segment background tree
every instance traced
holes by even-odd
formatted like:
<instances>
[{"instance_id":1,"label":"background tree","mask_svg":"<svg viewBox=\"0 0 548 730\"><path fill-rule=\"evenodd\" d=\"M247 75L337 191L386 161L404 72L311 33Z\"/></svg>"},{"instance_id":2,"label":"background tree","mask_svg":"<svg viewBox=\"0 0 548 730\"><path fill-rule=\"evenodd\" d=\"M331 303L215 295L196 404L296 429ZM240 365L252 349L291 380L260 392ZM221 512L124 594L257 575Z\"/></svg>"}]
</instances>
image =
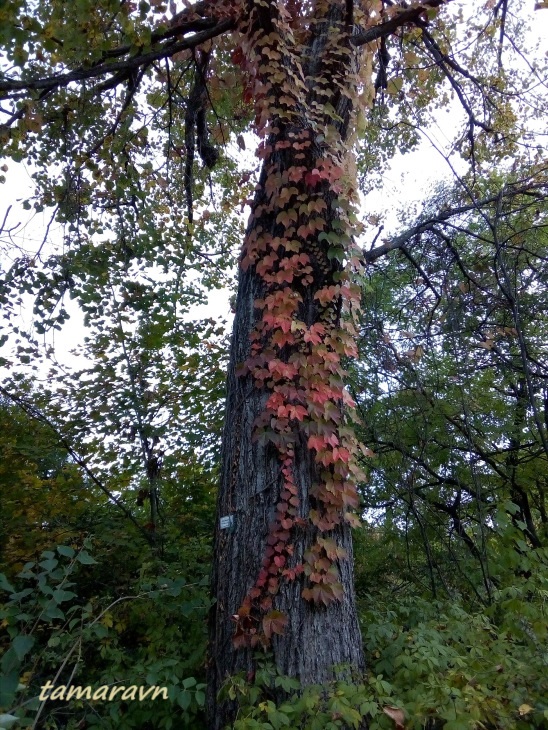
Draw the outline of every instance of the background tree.
<instances>
[{"instance_id":1,"label":"background tree","mask_svg":"<svg viewBox=\"0 0 548 730\"><path fill-rule=\"evenodd\" d=\"M374 467L371 481L390 493L373 497L374 488L363 495L370 508L382 505L404 510L406 520L423 533L431 590L449 590L460 552L464 551L467 576L472 556L479 572L469 585L484 584L478 599L490 604L492 588L497 584L488 555L495 514L505 504L515 527L523 533L517 540L531 548L541 548L546 540L545 467L546 422L544 416L544 331L546 170L541 166L525 178L515 174L483 183L482 197L468 203L445 191L412 229L399 235L390 243L404 254L387 264L392 273L383 272L368 295L362 355L357 373L363 419L368 426L363 436L382 460L379 472ZM447 534L452 544L439 543L437 556L423 525L433 526L440 519L438 536ZM450 559L445 569L438 561Z\"/></svg>"}]
</instances>

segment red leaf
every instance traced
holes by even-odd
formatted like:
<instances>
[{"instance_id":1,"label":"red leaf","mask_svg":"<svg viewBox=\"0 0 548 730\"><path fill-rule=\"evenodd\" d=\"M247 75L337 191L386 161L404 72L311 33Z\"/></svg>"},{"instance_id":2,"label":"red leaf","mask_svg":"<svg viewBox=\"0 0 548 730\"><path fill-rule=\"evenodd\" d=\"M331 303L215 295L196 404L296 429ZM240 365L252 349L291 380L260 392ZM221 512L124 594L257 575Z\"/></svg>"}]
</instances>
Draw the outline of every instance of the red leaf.
<instances>
[{"instance_id":1,"label":"red leaf","mask_svg":"<svg viewBox=\"0 0 548 730\"><path fill-rule=\"evenodd\" d=\"M335 460L341 460L345 463L348 463L350 456L349 450L344 447L333 447L333 456Z\"/></svg>"},{"instance_id":2,"label":"red leaf","mask_svg":"<svg viewBox=\"0 0 548 730\"><path fill-rule=\"evenodd\" d=\"M309 186L314 186L320 182L325 175L325 173L323 174L315 167L313 170L305 175L305 181Z\"/></svg>"},{"instance_id":3,"label":"red leaf","mask_svg":"<svg viewBox=\"0 0 548 730\"><path fill-rule=\"evenodd\" d=\"M319 452L321 450L325 447L325 440L323 436L319 435L311 435L308 440L308 448L312 449L312 448Z\"/></svg>"}]
</instances>

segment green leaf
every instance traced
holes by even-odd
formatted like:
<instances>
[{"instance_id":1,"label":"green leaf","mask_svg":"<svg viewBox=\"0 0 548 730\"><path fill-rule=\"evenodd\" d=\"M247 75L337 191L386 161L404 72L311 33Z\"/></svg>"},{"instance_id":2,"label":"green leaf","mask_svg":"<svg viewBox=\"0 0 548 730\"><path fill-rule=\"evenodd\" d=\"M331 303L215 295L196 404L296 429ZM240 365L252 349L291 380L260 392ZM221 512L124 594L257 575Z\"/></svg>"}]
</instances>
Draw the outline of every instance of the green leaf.
<instances>
[{"instance_id":1,"label":"green leaf","mask_svg":"<svg viewBox=\"0 0 548 730\"><path fill-rule=\"evenodd\" d=\"M11 584L9 582L4 574L0 573L0 589L9 593L14 594L15 590Z\"/></svg>"},{"instance_id":2,"label":"green leaf","mask_svg":"<svg viewBox=\"0 0 548 730\"><path fill-rule=\"evenodd\" d=\"M57 559L53 558L49 558L40 562L39 565L47 572L52 572L57 566L59 562Z\"/></svg>"},{"instance_id":3,"label":"green leaf","mask_svg":"<svg viewBox=\"0 0 548 730\"><path fill-rule=\"evenodd\" d=\"M345 251L341 247L337 246L338 247L330 246L327 252L327 256L329 260L335 259L342 263L345 258Z\"/></svg>"},{"instance_id":4,"label":"green leaf","mask_svg":"<svg viewBox=\"0 0 548 730\"><path fill-rule=\"evenodd\" d=\"M3 673L8 674L12 672L16 667L19 667L20 663L14 648L12 646L5 652L1 659L0 665Z\"/></svg>"},{"instance_id":5,"label":"green leaf","mask_svg":"<svg viewBox=\"0 0 548 730\"><path fill-rule=\"evenodd\" d=\"M97 562L87 551L83 550L78 554L76 559L82 564L84 565L88 565L97 564Z\"/></svg>"},{"instance_id":6,"label":"green leaf","mask_svg":"<svg viewBox=\"0 0 548 730\"><path fill-rule=\"evenodd\" d=\"M73 592L61 589L57 589L53 591L53 598L58 604L76 597L78 595Z\"/></svg>"},{"instance_id":7,"label":"green leaf","mask_svg":"<svg viewBox=\"0 0 548 730\"><path fill-rule=\"evenodd\" d=\"M68 546L57 546L57 550L59 554L65 557L70 557L70 558L74 557L75 553L75 551L72 547Z\"/></svg>"},{"instance_id":8,"label":"green leaf","mask_svg":"<svg viewBox=\"0 0 548 730\"><path fill-rule=\"evenodd\" d=\"M33 594L34 592L35 591L31 588L27 588L15 593L14 593L10 595L10 600L15 601L20 601L21 599Z\"/></svg>"},{"instance_id":9,"label":"green leaf","mask_svg":"<svg viewBox=\"0 0 548 730\"><path fill-rule=\"evenodd\" d=\"M2 676L0 682L0 706L5 707L11 707L19 682L19 675L18 671L11 671L11 672Z\"/></svg>"},{"instance_id":10,"label":"green leaf","mask_svg":"<svg viewBox=\"0 0 548 730\"><path fill-rule=\"evenodd\" d=\"M191 704L192 698L192 694L186 690L182 690L179 694L177 701L183 710L187 710Z\"/></svg>"},{"instance_id":11,"label":"green leaf","mask_svg":"<svg viewBox=\"0 0 548 730\"><path fill-rule=\"evenodd\" d=\"M64 619L65 615L63 611L57 607L54 603L50 602L44 611L43 616L48 619Z\"/></svg>"},{"instance_id":12,"label":"green leaf","mask_svg":"<svg viewBox=\"0 0 548 730\"><path fill-rule=\"evenodd\" d=\"M388 94L396 94L400 92L402 88L403 84L403 77L396 77L398 78L393 78L388 81L387 88L386 90Z\"/></svg>"},{"instance_id":13,"label":"green leaf","mask_svg":"<svg viewBox=\"0 0 548 730\"><path fill-rule=\"evenodd\" d=\"M19 721L19 717L9 714L0 714L0 730L9 730L13 724Z\"/></svg>"},{"instance_id":14,"label":"green leaf","mask_svg":"<svg viewBox=\"0 0 548 730\"><path fill-rule=\"evenodd\" d=\"M13 640L12 645L15 652L19 660L21 661L32 647L34 645L35 641L34 637L30 636L19 635Z\"/></svg>"}]
</instances>

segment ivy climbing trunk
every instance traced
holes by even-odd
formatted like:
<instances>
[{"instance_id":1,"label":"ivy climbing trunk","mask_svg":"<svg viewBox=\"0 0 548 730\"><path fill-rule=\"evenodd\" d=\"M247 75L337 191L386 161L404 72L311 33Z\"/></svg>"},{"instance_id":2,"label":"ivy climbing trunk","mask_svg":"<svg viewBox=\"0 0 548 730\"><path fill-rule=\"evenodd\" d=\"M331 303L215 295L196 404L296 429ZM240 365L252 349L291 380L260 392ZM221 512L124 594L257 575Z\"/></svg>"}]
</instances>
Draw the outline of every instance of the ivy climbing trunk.
<instances>
[{"instance_id":1,"label":"ivy climbing trunk","mask_svg":"<svg viewBox=\"0 0 548 730\"><path fill-rule=\"evenodd\" d=\"M230 359L213 577L214 604L210 618L208 705L211 728L224 728L233 720L234 704L216 697L227 677L242 671L252 682L257 648L271 650L278 671L295 677L305 686L363 670L364 662L354 595L351 527L357 520L352 511L357 505L355 481L363 477L356 462L356 443L348 417L354 406L344 387L343 358L355 355L352 313L359 299L359 288L351 279L359 261L352 248L357 223L353 207L356 187L354 166L348 152L360 83L369 88L359 73L363 61L371 77L366 53L352 46L353 19L346 14L347 3L317 3L322 13L304 35L289 12L277 13L274 3L247 2L248 21L242 29L236 58L248 75L248 93L255 100L258 132L262 139L257 155L264 160L243 247Z\"/></svg>"}]
</instances>

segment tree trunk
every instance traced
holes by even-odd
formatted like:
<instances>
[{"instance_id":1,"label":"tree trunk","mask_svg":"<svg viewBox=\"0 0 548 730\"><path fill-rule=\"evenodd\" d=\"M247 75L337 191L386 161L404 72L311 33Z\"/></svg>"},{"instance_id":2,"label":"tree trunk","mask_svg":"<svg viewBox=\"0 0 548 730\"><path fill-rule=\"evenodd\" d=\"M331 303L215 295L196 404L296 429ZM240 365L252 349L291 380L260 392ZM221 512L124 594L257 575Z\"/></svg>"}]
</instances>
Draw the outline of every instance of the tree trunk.
<instances>
[{"instance_id":1,"label":"tree trunk","mask_svg":"<svg viewBox=\"0 0 548 730\"><path fill-rule=\"evenodd\" d=\"M303 685L328 681L334 677L363 671L364 661L354 594L350 510L357 504L352 478L359 473L352 460L353 436L343 414L344 403L352 403L345 392L341 358L354 353L351 328L340 314L353 289L343 265L350 259L352 206L355 176L347 155L348 137L354 103L359 54L350 44L351 27L344 21L345 4L326 4L326 14L307 37L307 46L296 48L289 22L249 2L249 23L242 41L243 56L257 103L258 125L264 139L258 153L264 159L242 253L229 369L212 589L216 602L211 610L208 693L209 727L219 730L232 722L234 706L216 698L227 677L242 671L252 678L256 652L268 647L279 671L297 678Z\"/></svg>"}]
</instances>

